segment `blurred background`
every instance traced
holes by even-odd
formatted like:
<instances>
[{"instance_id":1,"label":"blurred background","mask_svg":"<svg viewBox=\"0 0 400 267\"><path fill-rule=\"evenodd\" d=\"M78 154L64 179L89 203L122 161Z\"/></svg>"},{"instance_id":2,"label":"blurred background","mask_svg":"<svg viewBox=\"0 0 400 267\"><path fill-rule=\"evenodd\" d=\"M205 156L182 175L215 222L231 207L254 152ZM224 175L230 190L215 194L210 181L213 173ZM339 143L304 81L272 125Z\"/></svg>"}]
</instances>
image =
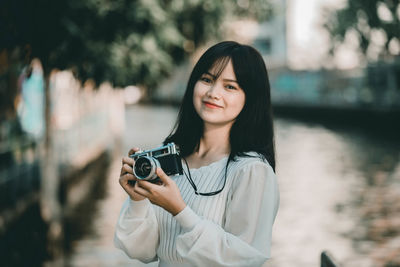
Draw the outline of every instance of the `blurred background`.
<instances>
[{"instance_id":1,"label":"blurred background","mask_svg":"<svg viewBox=\"0 0 400 267\"><path fill-rule=\"evenodd\" d=\"M191 69L198 58L209 46L222 40L233 40L255 46L263 56L269 71L275 120L277 171L281 193L281 205L274 227L272 258L267 266L320 266L320 252L327 250L339 266L400 266L400 5L398 0L220 0L83 0L56 1L0 0L0 266L146 266L130 258L113 246L113 232L125 194L118 183L122 157L134 146L153 148L160 144L172 129Z\"/></svg>"}]
</instances>

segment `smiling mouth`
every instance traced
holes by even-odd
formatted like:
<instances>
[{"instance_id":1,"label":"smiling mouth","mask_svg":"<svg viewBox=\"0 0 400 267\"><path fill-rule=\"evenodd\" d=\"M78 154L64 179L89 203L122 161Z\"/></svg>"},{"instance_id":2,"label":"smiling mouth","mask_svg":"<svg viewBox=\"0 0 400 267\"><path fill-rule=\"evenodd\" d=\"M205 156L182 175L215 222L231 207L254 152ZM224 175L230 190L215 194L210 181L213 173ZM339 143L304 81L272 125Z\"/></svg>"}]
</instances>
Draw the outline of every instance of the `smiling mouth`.
<instances>
[{"instance_id":1,"label":"smiling mouth","mask_svg":"<svg viewBox=\"0 0 400 267\"><path fill-rule=\"evenodd\" d=\"M206 107L215 109L218 108L222 108L221 106L205 101L203 101L203 103Z\"/></svg>"}]
</instances>

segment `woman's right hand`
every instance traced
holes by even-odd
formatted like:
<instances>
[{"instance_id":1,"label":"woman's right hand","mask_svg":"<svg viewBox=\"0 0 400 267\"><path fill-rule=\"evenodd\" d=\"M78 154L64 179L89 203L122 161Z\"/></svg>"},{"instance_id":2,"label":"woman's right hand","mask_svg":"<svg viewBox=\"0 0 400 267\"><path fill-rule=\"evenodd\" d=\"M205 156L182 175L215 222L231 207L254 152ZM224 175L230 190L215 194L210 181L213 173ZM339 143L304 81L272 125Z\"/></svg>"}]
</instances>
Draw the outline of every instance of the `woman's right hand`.
<instances>
[{"instance_id":1,"label":"woman's right hand","mask_svg":"<svg viewBox=\"0 0 400 267\"><path fill-rule=\"evenodd\" d=\"M132 200L137 201L139 201L145 199L145 197L139 194L134 191L134 188L138 186L138 183L135 182L134 185L130 184L129 181L137 181L137 178L134 176L133 171L133 167L134 161L132 158L128 157L124 157L122 160L122 166L120 175L119 182L123 189L125 190ZM133 148L129 151L129 155L133 154L138 151L139 151L139 148Z\"/></svg>"}]
</instances>

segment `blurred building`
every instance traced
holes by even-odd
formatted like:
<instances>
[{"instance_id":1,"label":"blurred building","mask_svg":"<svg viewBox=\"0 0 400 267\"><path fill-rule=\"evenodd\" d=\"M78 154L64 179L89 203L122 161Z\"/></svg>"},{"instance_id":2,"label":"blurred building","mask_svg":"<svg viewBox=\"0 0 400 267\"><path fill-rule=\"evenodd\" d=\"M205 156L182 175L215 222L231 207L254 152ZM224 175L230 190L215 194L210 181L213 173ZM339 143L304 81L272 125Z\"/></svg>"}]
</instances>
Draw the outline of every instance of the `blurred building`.
<instances>
[{"instance_id":1,"label":"blurred building","mask_svg":"<svg viewBox=\"0 0 400 267\"><path fill-rule=\"evenodd\" d=\"M312 54L314 49L311 45L306 51L307 44L316 39L314 45L324 41L325 36L320 33L322 26L314 25L310 22L308 26L310 29L298 30L294 13L298 15L299 10L293 10L300 7L298 2L289 0L276 0L272 1L274 8L273 16L268 20L258 25L252 43L262 55L266 63L270 76L273 104L280 107L314 109L348 110L350 112L358 111L385 112L400 111L400 79L400 62L382 62L370 64L366 67L357 67L345 70L337 69L326 69L321 67L324 61L321 57L321 52L318 48L311 60L304 60L304 65L300 68L299 60L303 51L307 54ZM311 38L302 44L296 42L298 31L303 31ZM303 19L312 20L308 16L312 10L304 10ZM313 13L314 24L316 17ZM314 9L318 8L314 2ZM290 58L296 56L296 59Z\"/></svg>"},{"instance_id":2,"label":"blurred building","mask_svg":"<svg viewBox=\"0 0 400 267\"><path fill-rule=\"evenodd\" d=\"M288 52L287 39L287 23L286 19L287 9L287 4L286 0L273 0L272 3L274 7L273 15L270 19L259 24L258 28L257 33L253 42L254 47L261 53L266 63L268 68L279 68L287 66L287 56Z\"/></svg>"}]
</instances>

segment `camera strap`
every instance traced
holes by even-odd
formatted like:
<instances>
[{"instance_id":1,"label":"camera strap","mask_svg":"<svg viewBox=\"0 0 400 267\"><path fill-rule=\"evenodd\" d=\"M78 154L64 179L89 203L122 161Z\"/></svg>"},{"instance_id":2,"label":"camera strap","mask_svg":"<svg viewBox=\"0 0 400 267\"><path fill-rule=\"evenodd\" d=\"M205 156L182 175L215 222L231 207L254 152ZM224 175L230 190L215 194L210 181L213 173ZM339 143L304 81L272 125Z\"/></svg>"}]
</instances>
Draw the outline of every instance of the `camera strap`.
<instances>
[{"instance_id":1,"label":"camera strap","mask_svg":"<svg viewBox=\"0 0 400 267\"><path fill-rule=\"evenodd\" d=\"M226 182L227 171L227 167L225 167L224 183L223 184L222 188L218 190L213 192L205 193L198 192L197 187L194 182L191 176L191 174L189 166L185 158L180 156L179 154L178 154L180 158L184 161L187 168L188 175L184 169L183 168L183 172L191 185L193 188L196 195L207 196L211 196L215 195L219 193L224 189Z\"/></svg>"}]
</instances>

